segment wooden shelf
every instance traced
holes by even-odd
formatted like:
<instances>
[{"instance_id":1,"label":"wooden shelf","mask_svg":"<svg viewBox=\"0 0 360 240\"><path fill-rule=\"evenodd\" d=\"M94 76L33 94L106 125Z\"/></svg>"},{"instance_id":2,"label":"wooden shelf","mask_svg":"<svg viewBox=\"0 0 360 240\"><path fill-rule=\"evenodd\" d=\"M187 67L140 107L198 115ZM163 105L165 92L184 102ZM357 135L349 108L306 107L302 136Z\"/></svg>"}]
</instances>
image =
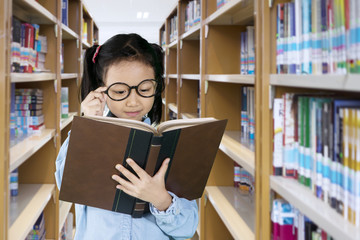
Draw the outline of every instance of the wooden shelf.
<instances>
[{"instance_id":1,"label":"wooden shelf","mask_svg":"<svg viewBox=\"0 0 360 240\"><path fill-rule=\"evenodd\" d=\"M91 47L89 43L87 42L82 42L82 43L83 48L87 49L85 48L90 48Z\"/></svg>"},{"instance_id":2,"label":"wooden shelf","mask_svg":"<svg viewBox=\"0 0 360 240\"><path fill-rule=\"evenodd\" d=\"M200 38L200 32L201 26L199 25L201 24L197 25L191 28L186 32L181 35L180 39L185 40L199 40Z\"/></svg>"},{"instance_id":3,"label":"wooden shelf","mask_svg":"<svg viewBox=\"0 0 360 240\"><path fill-rule=\"evenodd\" d=\"M255 176L255 154L253 149L253 145L246 144L242 144L240 140L240 131L225 131L225 133L220 144L219 149L231 158L237 163L241 166L253 176Z\"/></svg>"},{"instance_id":4,"label":"wooden shelf","mask_svg":"<svg viewBox=\"0 0 360 240\"><path fill-rule=\"evenodd\" d=\"M200 76L201 78L200 74L181 74L180 77L181 79L194 80L200 80Z\"/></svg>"},{"instance_id":5,"label":"wooden shelf","mask_svg":"<svg viewBox=\"0 0 360 240\"><path fill-rule=\"evenodd\" d=\"M69 212L70 212L71 206L72 208L72 203L63 201L60 200L59 203L60 206L59 211L59 231L60 229L60 232L63 227Z\"/></svg>"},{"instance_id":6,"label":"wooden shelf","mask_svg":"<svg viewBox=\"0 0 360 240\"><path fill-rule=\"evenodd\" d=\"M247 1L243 0L231 0L208 17L205 20L205 25L211 24L212 25L239 25L237 24L243 25L252 24L254 21L254 0Z\"/></svg>"},{"instance_id":7,"label":"wooden shelf","mask_svg":"<svg viewBox=\"0 0 360 240\"><path fill-rule=\"evenodd\" d=\"M62 30L62 39L72 39L77 40L79 37L79 35L74 32L74 31L64 24L62 22L61 26Z\"/></svg>"},{"instance_id":8,"label":"wooden shelf","mask_svg":"<svg viewBox=\"0 0 360 240\"><path fill-rule=\"evenodd\" d=\"M33 0L13 0L13 15L20 19L27 22L39 24L55 24L58 22L57 21L56 17L40 4L37 1Z\"/></svg>"},{"instance_id":9,"label":"wooden shelf","mask_svg":"<svg viewBox=\"0 0 360 240\"><path fill-rule=\"evenodd\" d=\"M170 48L175 48L176 50L177 46L178 40L175 40L169 44L168 45L167 47Z\"/></svg>"},{"instance_id":10,"label":"wooden shelf","mask_svg":"<svg viewBox=\"0 0 360 240\"><path fill-rule=\"evenodd\" d=\"M29 82L44 81L55 80L56 78L56 74L52 73L11 73L11 81L12 83Z\"/></svg>"},{"instance_id":11,"label":"wooden shelf","mask_svg":"<svg viewBox=\"0 0 360 240\"><path fill-rule=\"evenodd\" d=\"M205 75L205 80L209 81L220 82L229 83L248 84L252 84L252 86L255 82L255 77L254 75L250 75L232 74L225 75L223 74L207 74L209 75Z\"/></svg>"},{"instance_id":12,"label":"wooden shelf","mask_svg":"<svg viewBox=\"0 0 360 240\"><path fill-rule=\"evenodd\" d=\"M54 192L55 188L55 184L19 184L19 195L15 198L10 200L10 220L9 239L14 240L21 240L25 239L27 235L51 198Z\"/></svg>"},{"instance_id":13,"label":"wooden shelf","mask_svg":"<svg viewBox=\"0 0 360 240\"><path fill-rule=\"evenodd\" d=\"M77 73L63 73L61 74L61 78L62 80L71 79L75 79L79 76L78 75Z\"/></svg>"},{"instance_id":14,"label":"wooden shelf","mask_svg":"<svg viewBox=\"0 0 360 240\"><path fill-rule=\"evenodd\" d=\"M207 186L205 189L205 194L215 209L229 231L235 239L255 239L255 204L251 202L250 197L241 195L237 188L231 187L225 187Z\"/></svg>"},{"instance_id":15,"label":"wooden shelf","mask_svg":"<svg viewBox=\"0 0 360 240\"><path fill-rule=\"evenodd\" d=\"M40 134L35 134L31 135L10 148L10 172L11 172L19 166L37 151L55 136L55 129L43 129Z\"/></svg>"},{"instance_id":16,"label":"wooden shelf","mask_svg":"<svg viewBox=\"0 0 360 240\"><path fill-rule=\"evenodd\" d=\"M172 103L169 103L168 106L168 108L172 111L177 114L178 113L178 109L176 104Z\"/></svg>"},{"instance_id":17,"label":"wooden shelf","mask_svg":"<svg viewBox=\"0 0 360 240\"><path fill-rule=\"evenodd\" d=\"M176 74L168 74L168 78L171 79L169 78L176 79L177 79L178 75Z\"/></svg>"},{"instance_id":18,"label":"wooden shelf","mask_svg":"<svg viewBox=\"0 0 360 240\"><path fill-rule=\"evenodd\" d=\"M182 118L183 119L189 119L198 118L198 113L183 113L181 114Z\"/></svg>"},{"instance_id":19,"label":"wooden shelf","mask_svg":"<svg viewBox=\"0 0 360 240\"><path fill-rule=\"evenodd\" d=\"M291 204L298 209L332 237L336 239L347 240L351 240L360 239L360 229L355 227L355 226L346 220L326 203L315 196L310 189L300 184L296 180L275 176L270 176L270 188L275 191L287 200Z\"/></svg>"},{"instance_id":20,"label":"wooden shelf","mask_svg":"<svg viewBox=\"0 0 360 240\"><path fill-rule=\"evenodd\" d=\"M73 121L74 116L77 116L77 113L75 112L71 112L70 111L69 116L68 118L61 118L60 123L60 130L62 130L67 126Z\"/></svg>"},{"instance_id":21,"label":"wooden shelf","mask_svg":"<svg viewBox=\"0 0 360 240\"><path fill-rule=\"evenodd\" d=\"M334 75L336 74L312 75L307 75L285 74L271 74L270 77L270 84L274 86L296 87L300 88L323 89L341 91L360 91L360 83L359 85L360 74Z\"/></svg>"}]
</instances>

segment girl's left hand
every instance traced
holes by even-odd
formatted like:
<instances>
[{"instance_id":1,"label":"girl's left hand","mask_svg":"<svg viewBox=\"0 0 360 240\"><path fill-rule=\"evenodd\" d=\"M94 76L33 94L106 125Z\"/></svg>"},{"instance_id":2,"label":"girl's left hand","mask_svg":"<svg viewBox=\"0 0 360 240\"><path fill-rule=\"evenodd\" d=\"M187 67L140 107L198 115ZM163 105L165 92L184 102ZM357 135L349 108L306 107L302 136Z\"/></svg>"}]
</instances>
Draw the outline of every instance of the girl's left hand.
<instances>
[{"instance_id":1,"label":"girl's left hand","mask_svg":"<svg viewBox=\"0 0 360 240\"><path fill-rule=\"evenodd\" d=\"M171 159L168 158L164 160L161 167L157 173L152 177L148 175L146 171L139 167L133 160L129 158L126 161L136 173L139 177L132 173L120 164L116 164L116 169L120 171L129 181L126 180L117 175L113 175L112 178L120 184L116 186L119 189L132 196L151 203L159 210L162 211L166 210L170 205L172 201L172 197L167 191L165 187L165 176L168 166L169 160Z\"/></svg>"}]
</instances>

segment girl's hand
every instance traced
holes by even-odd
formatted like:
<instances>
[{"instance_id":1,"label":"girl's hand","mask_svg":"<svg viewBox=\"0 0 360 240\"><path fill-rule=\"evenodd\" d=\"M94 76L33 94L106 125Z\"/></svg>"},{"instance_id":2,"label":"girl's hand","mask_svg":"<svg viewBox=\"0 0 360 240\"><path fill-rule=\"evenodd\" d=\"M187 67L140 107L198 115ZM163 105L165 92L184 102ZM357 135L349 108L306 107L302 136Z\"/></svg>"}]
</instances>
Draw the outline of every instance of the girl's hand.
<instances>
[{"instance_id":1,"label":"girl's hand","mask_svg":"<svg viewBox=\"0 0 360 240\"><path fill-rule=\"evenodd\" d=\"M85 116L86 115L93 115L102 116L104 109L106 101L106 94L102 93L108 88L104 87L100 87L95 90L90 92L86 97L81 104L81 109Z\"/></svg>"},{"instance_id":2,"label":"girl's hand","mask_svg":"<svg viewBox=\"0 0 360 240\"><path fill-rule=\"evenodd\" d=\"M166 158L163 162L161 167L157 173L152 177L148 175L146 171L141 168L131 159L126 160L139 177L138 177L132 173L123 166L119 164L116 165L116 169L120 171L129 181L126 180L117 175L113 175L112 178L120 184L116 186L119 189L132 196L143 200L152 203L158 210L163 211L167 209L170 205L172 201L172 197L167 191L165 187L165 176L170 158Z\"/></svg>"}]
</instances>

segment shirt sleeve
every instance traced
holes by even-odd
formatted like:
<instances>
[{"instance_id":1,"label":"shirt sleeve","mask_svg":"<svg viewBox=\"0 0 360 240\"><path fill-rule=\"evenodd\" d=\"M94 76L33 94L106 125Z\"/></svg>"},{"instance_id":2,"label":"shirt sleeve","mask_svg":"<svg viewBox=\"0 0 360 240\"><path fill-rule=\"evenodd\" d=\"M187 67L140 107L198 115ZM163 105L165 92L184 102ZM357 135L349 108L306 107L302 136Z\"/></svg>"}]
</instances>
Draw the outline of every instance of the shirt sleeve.
<instances>
[{"instance_id":1,"label":"shirt sleeve","mask_svg":"<svg viewBox=\"0 0 360 240\"><path fill-rule=\"evenodd\" d=\"M164 211L160 211L157 209L150 203L150 211L155 217L157 225L168 235L175 239L187 239L192 237L195 233L196 229L198 225L198 208L197 204L195 200L190 201L184 198L180 198L171 192L168 193L172 196L172 202L168 208L168 209Z\"/></svg>"},{"instance_id":2,"label":"shirt sleeve","mask_svg":"<svg viewBox=\"0 0 360 240\"><path fill-rule=\"evenodd\" d=\"M69 140L70 136L70 131L69 131L67 139L64 142L61 147L56 160L56 168L55 175L56 183L59 190L60 188L64 169L65 161L67 153Z\"/></svg>"}]
</instances>

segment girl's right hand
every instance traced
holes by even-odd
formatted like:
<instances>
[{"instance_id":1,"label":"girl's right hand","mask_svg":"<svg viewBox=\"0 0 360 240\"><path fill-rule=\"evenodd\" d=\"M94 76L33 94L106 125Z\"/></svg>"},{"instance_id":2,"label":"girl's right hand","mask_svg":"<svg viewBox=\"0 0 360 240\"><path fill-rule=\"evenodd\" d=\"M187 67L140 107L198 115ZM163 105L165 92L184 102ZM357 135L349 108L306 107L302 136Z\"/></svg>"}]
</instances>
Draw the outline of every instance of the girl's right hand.
<instances>
[{"instance_id":1,"label":"girl's right hand","mask_svg":"<svg viewBox=\"0 0 360 240\"><path fill-rule=\"evenodd\" d=\"M93 115L102 116L103 114L104 109L106 101L106 94L102 93L108 88L106 87L100 87L95 90L90 92L86 97L81 104L81 110L85 116Z\"/></svg>"}]
</instances>

